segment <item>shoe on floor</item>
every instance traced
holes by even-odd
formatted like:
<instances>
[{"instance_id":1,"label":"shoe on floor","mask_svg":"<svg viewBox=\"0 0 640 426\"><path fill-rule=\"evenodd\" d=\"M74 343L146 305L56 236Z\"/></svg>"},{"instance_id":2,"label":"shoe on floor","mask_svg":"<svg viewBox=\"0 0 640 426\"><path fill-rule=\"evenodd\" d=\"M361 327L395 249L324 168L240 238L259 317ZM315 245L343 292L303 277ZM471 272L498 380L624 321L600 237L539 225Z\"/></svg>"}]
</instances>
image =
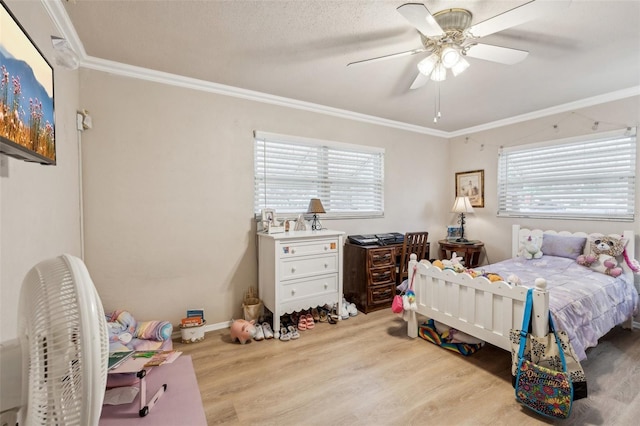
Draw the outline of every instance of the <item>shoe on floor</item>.
<instances>
[{"instance_id":1,"label":"shoe on floor","mask_svg":"<svg viewBox=\"0 0 640 426\"><path fill-rule=\"evenodd\" d=\"M261 325L262 324L255 324L254 326L256 330L255 337L254 335L254 340L259 341L261 341L265 339L265 337L263 329Z\"/></svg>"},{"instance_id":2,"label":"shoe on floor","mask_svg":"<svg viewBox=\"0 0 640 426\"><path fill-rule=\"evenodd\" d=\"M298 331L294 326L290 325L286 328L288 328L288 332L290 336L290 339L297 339L301 336L300 335Z\"/></svg>"},{"instance_id":3,"label":"shoe on floor","mask_svg":"<svg viewBox=\"0 0 640 426\"><path fill-rule=\"evenodd\" d=\"M265 340L266 339L270 339L274 338L274 334L270 324L268 322L264 322L261 324Z\"/></svg>"},{"instance_id":4,"label":"shoe on floor","mask_svg":"<svg viewBox=\"0 0 640 426\"><path fill-rule=\"evenodd\" d=\"M315 326L314 318L313 318L312 314L309 313L305 315L306 323L306 329L308 329L309 330L314 328Z\"/></svg>"},{"instance_id":5,"label":"shoe on floor","mask_svg":"<svg viewBox=\"0 0 640 426\"><path fill-rule=\"evenodd\" d=\"M352 317L357 315L358 312L355 304L347 301L345 300L347 299L343 298L343 306L346 306L348 315Z\"/></svg>"},{"instance_id":6,"label":"shoe on floor","mask_svg":"<svg viewBox=\"0 0 640 426\"><path fill-rule=\"evenodd\" d=\"M306 316L302 314L301 313L298 319L297 328L302 331L306 330L310 327L307 326L307 323Z\"/></svg>"},{"instance_id":7,"label":"shoe on floor","mask_svg":"<svg viewBox=\"0 0 640 426\"><path fill-rule=\"evenodd\" d=\"M358 311L356 305L353 303L348 303L348 307L347 307L349 315L352 317L357 315L358 313Z\"/></svg>"},{"instance_id":8,"label":"shoe on floor","mask_svg":"<svg viewBox=\"0 0 640 426\"><path fill-rule=\"evenodd\" d=\"M291 339L291 335L286 327L282 327L280 333L280 337L278 338L282 341L288 341Z\"/></svg>"},{"instance_id":9,"label":"shoe on floor","mask_svg":"<svg viewBox=\"0 0 640 426\"><path fill-rule=\"evenodd\" d=\"M322 322L324 323L328 322L328 312L323 308L321 308L317 311L319 311L319 318L318 322Z\"/></svg>"},{"instance_id":10,"label":"shoe on floor","mask_svg":"<svg viewBox=\"0 0 640 426\"><path fill-rule=\"evenodd\" d=\"M311 313L312 317L315 322L319 322L320 320L320 313L318 308L312 308Z\"/></svg>"},{"instance_id":11,"label":"shoe on floor","mask_svg":"<svg viewBox=\"0 0 640 426\"><path fill-rule=\"evenodd\" d=\"M343 320L349 319L350 316L346 304L342 304L341 316Z\"/></svg>"}]
</instances>

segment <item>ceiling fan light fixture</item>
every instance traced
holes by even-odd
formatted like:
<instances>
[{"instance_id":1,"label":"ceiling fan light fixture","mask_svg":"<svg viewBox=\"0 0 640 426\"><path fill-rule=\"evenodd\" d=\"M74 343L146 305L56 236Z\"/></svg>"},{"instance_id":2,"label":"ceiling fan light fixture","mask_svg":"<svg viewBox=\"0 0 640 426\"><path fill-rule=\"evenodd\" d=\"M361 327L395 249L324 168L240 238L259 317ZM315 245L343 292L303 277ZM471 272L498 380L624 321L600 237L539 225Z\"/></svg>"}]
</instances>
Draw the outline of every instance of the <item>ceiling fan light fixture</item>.
<instances>
[{"instance_id":1,"label":"ceiling fan light fixture","mask_svg":"<svg viewBox=\"0 0 640 426\"><path fill-rule=\"evenodd\" d=\"M443 62L438 62L436 66L431 74L431 80L438 82L446 80L446 69L442 63Z\"/></svg>"},{"instance_id":2,"label":"ceiling fan light fixture","mask_svg":"<svg viewBox=\"0 0 640 426\"><path fill-rule=\"evenodd\" d=\"M441 60L443 65L447 68L451 68L457 64L461 57L459 50L451 46L447 46L442 50L441 55Z\"/></svg>"},{"instance_id":3,"label":"ceiling fan light fixture","mask_svg":"<svg viewBox=\"0 0 640 426\"><path fill-rule=\"evenodd\" d=\"M420 61L417 66L420 73L428 77L434 69L438 61L437 55L433 54Z\"/></svg>"},{"instance_id":4,"label":"ceiling fan light fixture","mask_svg":"<svg viewBox=\"0 0 640 426\"><path fill-rule=\"evenodd\" d=\"M454 76L457 76L466 70L470 65L468 61L467 61L462 57L460 57L458 61L451 69L452 72Z\"/></svg>"}]
</instances>

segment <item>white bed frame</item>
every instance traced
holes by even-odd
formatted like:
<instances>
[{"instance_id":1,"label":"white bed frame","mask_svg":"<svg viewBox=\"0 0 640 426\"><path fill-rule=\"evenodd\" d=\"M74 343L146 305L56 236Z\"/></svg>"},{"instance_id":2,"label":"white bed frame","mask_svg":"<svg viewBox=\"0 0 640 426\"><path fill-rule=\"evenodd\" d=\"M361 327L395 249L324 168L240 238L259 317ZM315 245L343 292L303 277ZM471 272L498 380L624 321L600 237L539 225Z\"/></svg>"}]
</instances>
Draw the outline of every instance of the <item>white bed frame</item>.
<instances>
[{"instance_id":1,"label":"white bed frame","mask_svg":"<svg viewBox=\"0 0 640 426\"><path fill-rule=\"evenodd\" d=\"M476 337L510 352L509 330L521 328L527 288L522 286L515 286L503 281L491 282L485 277L473 278L465 273L456 273L450 270L442 270L425 260L418 262L415 254L411 254L409 264L409 281L415 266L416 272L413 284L416 297L417 311L410 311L408 321L408 336L415 338L418 334L418 315L422 315ZM549 297L544 278L538 278L533 293L533 307L532 334L539 336L546 335L548 328ZM588 237L587 233L577 233L521 229L519 225L513 225L512 234L512 257L517 257L523 239L530 235L541 237L543 233L550 233ZM628 241L626 249L630 258L635 258L633 231L626 231L622 234ZM632 328L634 318L630 317L624 324L626 328ZM622 268L630 275L633 283L633 273L626 268ZM589 244L586 244L585 251L589 251Z\"/></svg>"}]
</instances>

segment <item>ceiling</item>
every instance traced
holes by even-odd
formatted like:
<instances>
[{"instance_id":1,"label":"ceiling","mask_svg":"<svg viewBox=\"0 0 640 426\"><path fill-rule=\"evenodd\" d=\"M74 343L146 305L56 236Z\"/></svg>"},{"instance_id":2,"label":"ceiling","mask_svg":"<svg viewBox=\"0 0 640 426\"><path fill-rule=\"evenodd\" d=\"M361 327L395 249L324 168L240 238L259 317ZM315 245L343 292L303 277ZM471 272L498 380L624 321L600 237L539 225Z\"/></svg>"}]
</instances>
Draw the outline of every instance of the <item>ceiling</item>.
<instances>
[{"instance_id":1,"label":"ceiling","mask_svg":"<svg viewBox=\"0 0 640 426\"><path fill-rule=\"evenodd\" d=\"M408 1L332 0L309 1L131 0L70 0L63 3L81 50L81 63L85 66L96 58L258 92L422 127L450 135L521 116L544 115L544 111L558 111L557 106L568 104L567 108L593 98L624 97L640 93L640 1L608 1L574 0L564 10L482 38L480 42L530 51L528 57L516 65L506 65L469 58L470 69L455 78L450 74L440 85L430 82L419 90L408 89L417 74L417 64L427 53L347 67L350 62L422 47L419 34L395 9ZM431 13L453 7L465 8L473 13L473 25L528 1L483 1L427 0L425 4ZM438 85L442 117L437 123L433 121Z\"/></svg>"}]
</instances>

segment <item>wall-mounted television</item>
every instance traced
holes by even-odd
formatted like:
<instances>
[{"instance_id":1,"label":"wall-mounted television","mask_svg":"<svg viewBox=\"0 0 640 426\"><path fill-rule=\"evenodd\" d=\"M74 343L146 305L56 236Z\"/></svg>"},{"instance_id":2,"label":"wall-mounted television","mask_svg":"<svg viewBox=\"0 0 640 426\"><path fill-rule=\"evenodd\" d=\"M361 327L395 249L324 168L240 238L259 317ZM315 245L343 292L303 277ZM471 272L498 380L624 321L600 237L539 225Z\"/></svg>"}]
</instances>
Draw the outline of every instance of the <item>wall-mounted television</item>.
<instances>
[{"instance_id":1,"label":"wall-mounted television","mask_svg":"<svg viewBox=\"0 0 640 426\"><path fill-rule=\"evenodd\" d=\"M54 73L52 67L4 3L0 3L0 152L22 160L44 164L56 164L56 157L54 103Z\"/></svg>"}]
</instances>

